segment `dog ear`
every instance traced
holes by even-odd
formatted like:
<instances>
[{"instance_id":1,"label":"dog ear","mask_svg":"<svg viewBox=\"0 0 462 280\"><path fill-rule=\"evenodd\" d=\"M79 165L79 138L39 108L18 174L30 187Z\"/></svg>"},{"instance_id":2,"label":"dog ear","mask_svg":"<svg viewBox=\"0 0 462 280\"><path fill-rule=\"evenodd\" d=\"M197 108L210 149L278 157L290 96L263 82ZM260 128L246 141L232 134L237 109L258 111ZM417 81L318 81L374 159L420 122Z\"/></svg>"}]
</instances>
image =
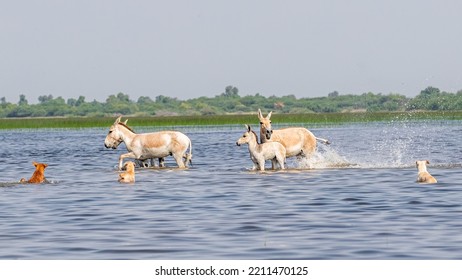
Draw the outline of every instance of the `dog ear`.
<instances>
[{"instance_id":1,"label":"dog ear","mask_svg":"<svg viewBox=\"0 0 462 280\"><path fill-rule=\"evenodd\" d=\"M33 161L32 163L35 167L39 164L37 162Z\"/></svg>"},{"instance_id":2,"label":"dog ear","mask_svg":"<svg viewBox=\"0 0 462 280\"><path fill-rule=\"evenodd\" d=\"M48 164L45 163L43 164L44 168L48 167Z\"/></svg>"}]
</instances>

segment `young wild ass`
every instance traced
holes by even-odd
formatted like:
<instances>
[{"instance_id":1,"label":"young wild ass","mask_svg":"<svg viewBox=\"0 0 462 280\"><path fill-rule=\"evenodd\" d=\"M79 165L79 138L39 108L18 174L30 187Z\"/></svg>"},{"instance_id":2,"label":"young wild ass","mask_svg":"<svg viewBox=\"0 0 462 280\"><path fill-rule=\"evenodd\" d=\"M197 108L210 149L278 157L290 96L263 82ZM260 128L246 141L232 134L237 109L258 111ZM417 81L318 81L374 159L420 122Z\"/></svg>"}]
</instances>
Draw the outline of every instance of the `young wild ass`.
<instances>
[{"instance_id":1,"label":"young wild ass","mask_svg":"<svg viewBox=\"0 0 462 280\"><path fill-rule=\"evenodd\" d=\"M38 163L34 161L32 163L35 167L36 169L33 174L31 178L28 180L24 179L26 178L21 178L20 181L22 183L41 183L46 182L45 175L44 177L45 168L49 166L48 165L44 163Z\"/></svg>"},{"instance_id":2,"label":"young wild ass","mask_svg":"<svg viewBox=\"0 0 462 280\"><path fill-rule=\"evenodd\" d=\"M427 183L431 184L433 183L437 183L437 181L427 170L426 165L431 163L427 160L418 160L420 161L416 161L416 166L418 170L418 175L417 182L422 183Z\"/></svg>"},{"instance_id":3,"label":"young wild ass","mask_svg":"<svg viewBox=\"0 0 462 280\"><path fill-rule=\"evenodd\" d=\"M121 122L121 117L119 117L110 128L105 140L105 147L115 149L123 142L125 143L128 153L120 155L118 167L121 171L124 158L133 158L139 160L143 160L155 158L163 158L170 155L173 156L179 168L185 168L192 158L192 145L190 140L187 136L180 132L174 131L163 131L151 133L135 134L125 123ZM189 154L186 153L189 147Z\"/></svg>"},{"instance_id":4,"label":"young wild ass","mask_svg":"<svg viewBox=\"0 0 462 280\"><path fill-rule=\"evenodd\" d=\"M247 143L249 149L250 157L254 164L252 170L256 170L257 168L261 171L264 171L265 163L266 160L271 160L273 168L274 170L277 162L282 170L284 167L286 156L286 150L283 145L277 142L269 142L258 144L256 132L252 131L250 125L245 125L247 130L242 137L237 140L236 144L239 146Z\"/></svg>"},{"instance_id":5,"label":"young wild ass","mask_svg":"<svg viewBox=\"0 0 462 280\"><path fill-rule=\"evenodd\" d=\"M308 157L312 155L316 150L316 146L317 140L325 144L330 144L329 140L315 137L312 132L302 127L292 127L274 130L272 129L270 120L272 112L268 113L268 115L264 118L259 108L258 113L258 117L260 121L260 140L262 144L271 141L282 143L286 150L286 157L291 157L295 156Z\"/></svg>"}]
</instances>

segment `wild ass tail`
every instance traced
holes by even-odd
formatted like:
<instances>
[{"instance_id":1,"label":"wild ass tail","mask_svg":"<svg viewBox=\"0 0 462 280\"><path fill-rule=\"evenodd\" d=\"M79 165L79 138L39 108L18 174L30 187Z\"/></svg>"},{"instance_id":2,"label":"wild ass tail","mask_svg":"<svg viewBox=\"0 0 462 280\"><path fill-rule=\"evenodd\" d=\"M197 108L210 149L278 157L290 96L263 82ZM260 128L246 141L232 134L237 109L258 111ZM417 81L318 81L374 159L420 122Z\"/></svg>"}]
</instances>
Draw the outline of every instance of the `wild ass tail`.
<instances>
[{"instance_id":1,"label":"wild ass tail","mask_svg":"<svg viewBox=\"0 0 462 280\"><path fill-rule=\"evenodd\" d=\"M326 145L329 145L330 143L330 141L326 139L315 137L317 141L319 141Z\"/></svg>"},{"instance_id":2,"label":"wild ass tail","mask_svg":"<svg viewBox=\"0 0 462 280\"><path fill-rule=\"evenodd\" d=\"M185 164L187 167L188 163L192 166L192 143L190 140L189 145L189 153L187 153L183 156L185 160Z\"/></svg>"}]
</instances>

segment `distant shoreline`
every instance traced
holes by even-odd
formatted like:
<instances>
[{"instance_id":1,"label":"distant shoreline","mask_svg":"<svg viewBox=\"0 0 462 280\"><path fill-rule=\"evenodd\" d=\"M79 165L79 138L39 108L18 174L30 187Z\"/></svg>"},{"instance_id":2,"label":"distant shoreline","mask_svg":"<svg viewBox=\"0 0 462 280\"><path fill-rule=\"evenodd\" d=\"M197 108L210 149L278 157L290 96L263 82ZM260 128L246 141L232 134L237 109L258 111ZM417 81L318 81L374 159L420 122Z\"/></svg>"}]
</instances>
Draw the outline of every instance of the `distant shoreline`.
<instances>
[{"instance_id":1,"label":"distant shoreline","mask_svg":"<svg viewBox=\"0 0 462 280\"><path fill-rule=\"evenodd\" d=\"M316 124L320 125L327 124L362 123L372 122L393 121L434 120L462 120L462 111L408 111L404 112L374 112L322 113L292 114L283 114L277 113L272 116L273 123L289 123ZM128 126L140 127L183 126L233 125L244 124L253 124L258 123L257 114L229 114L227 115L217 115L173 116L123 116L122 120L129 119ZM79 128L108 127L113 123L117 116L107 116L105 117L70 117L4 118L0 118L0 129L28 129L51 128Z\"/></svg>"}]
</instances>

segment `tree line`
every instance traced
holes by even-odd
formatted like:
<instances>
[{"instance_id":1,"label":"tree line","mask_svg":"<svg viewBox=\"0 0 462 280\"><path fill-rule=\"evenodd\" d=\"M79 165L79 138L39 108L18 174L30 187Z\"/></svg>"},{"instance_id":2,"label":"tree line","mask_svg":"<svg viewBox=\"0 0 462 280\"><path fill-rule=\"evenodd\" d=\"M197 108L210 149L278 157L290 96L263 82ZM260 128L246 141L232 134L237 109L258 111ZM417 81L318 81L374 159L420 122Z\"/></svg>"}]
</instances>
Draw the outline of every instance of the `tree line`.
<instances>
[{"instance_id":1,"label":"tree line","mask_svg":"<svg viewBox=\"0 0 462 280\"><path fill-rule=\"evenodd\" d=\"M0 100L0 117L45 117L68 116L105 116L117 114L130 115L211 115L247 113L255 112L259 108L266 111L271 110L280 113L316 113L364 111L368 112L425 110L430 111L455 111L462 110L462 89L455 93L444 92L434 87L428 87L420 92L416 97L410 98L400 94L391 93L386 95L380 93L376 94L370 92L357 95L350 94L342 95L336 91L329 93L326 97L306 98L296 98L293 94L280 97L274 96L266 97L258 93L253 95L240 96L238 88L233 86L227 86L224 92L214 97L202 97L185 100L159 95L153 99L148 96L141 96L135 101L130 99L129 95L122 93L111 95L103 103L95 100L89 102L82 96L67 99L45 95L38 97L38 104L30 104L24 94L19 95L19 103L9 103L4 96Z\"/></svg>"}]
</instances>

